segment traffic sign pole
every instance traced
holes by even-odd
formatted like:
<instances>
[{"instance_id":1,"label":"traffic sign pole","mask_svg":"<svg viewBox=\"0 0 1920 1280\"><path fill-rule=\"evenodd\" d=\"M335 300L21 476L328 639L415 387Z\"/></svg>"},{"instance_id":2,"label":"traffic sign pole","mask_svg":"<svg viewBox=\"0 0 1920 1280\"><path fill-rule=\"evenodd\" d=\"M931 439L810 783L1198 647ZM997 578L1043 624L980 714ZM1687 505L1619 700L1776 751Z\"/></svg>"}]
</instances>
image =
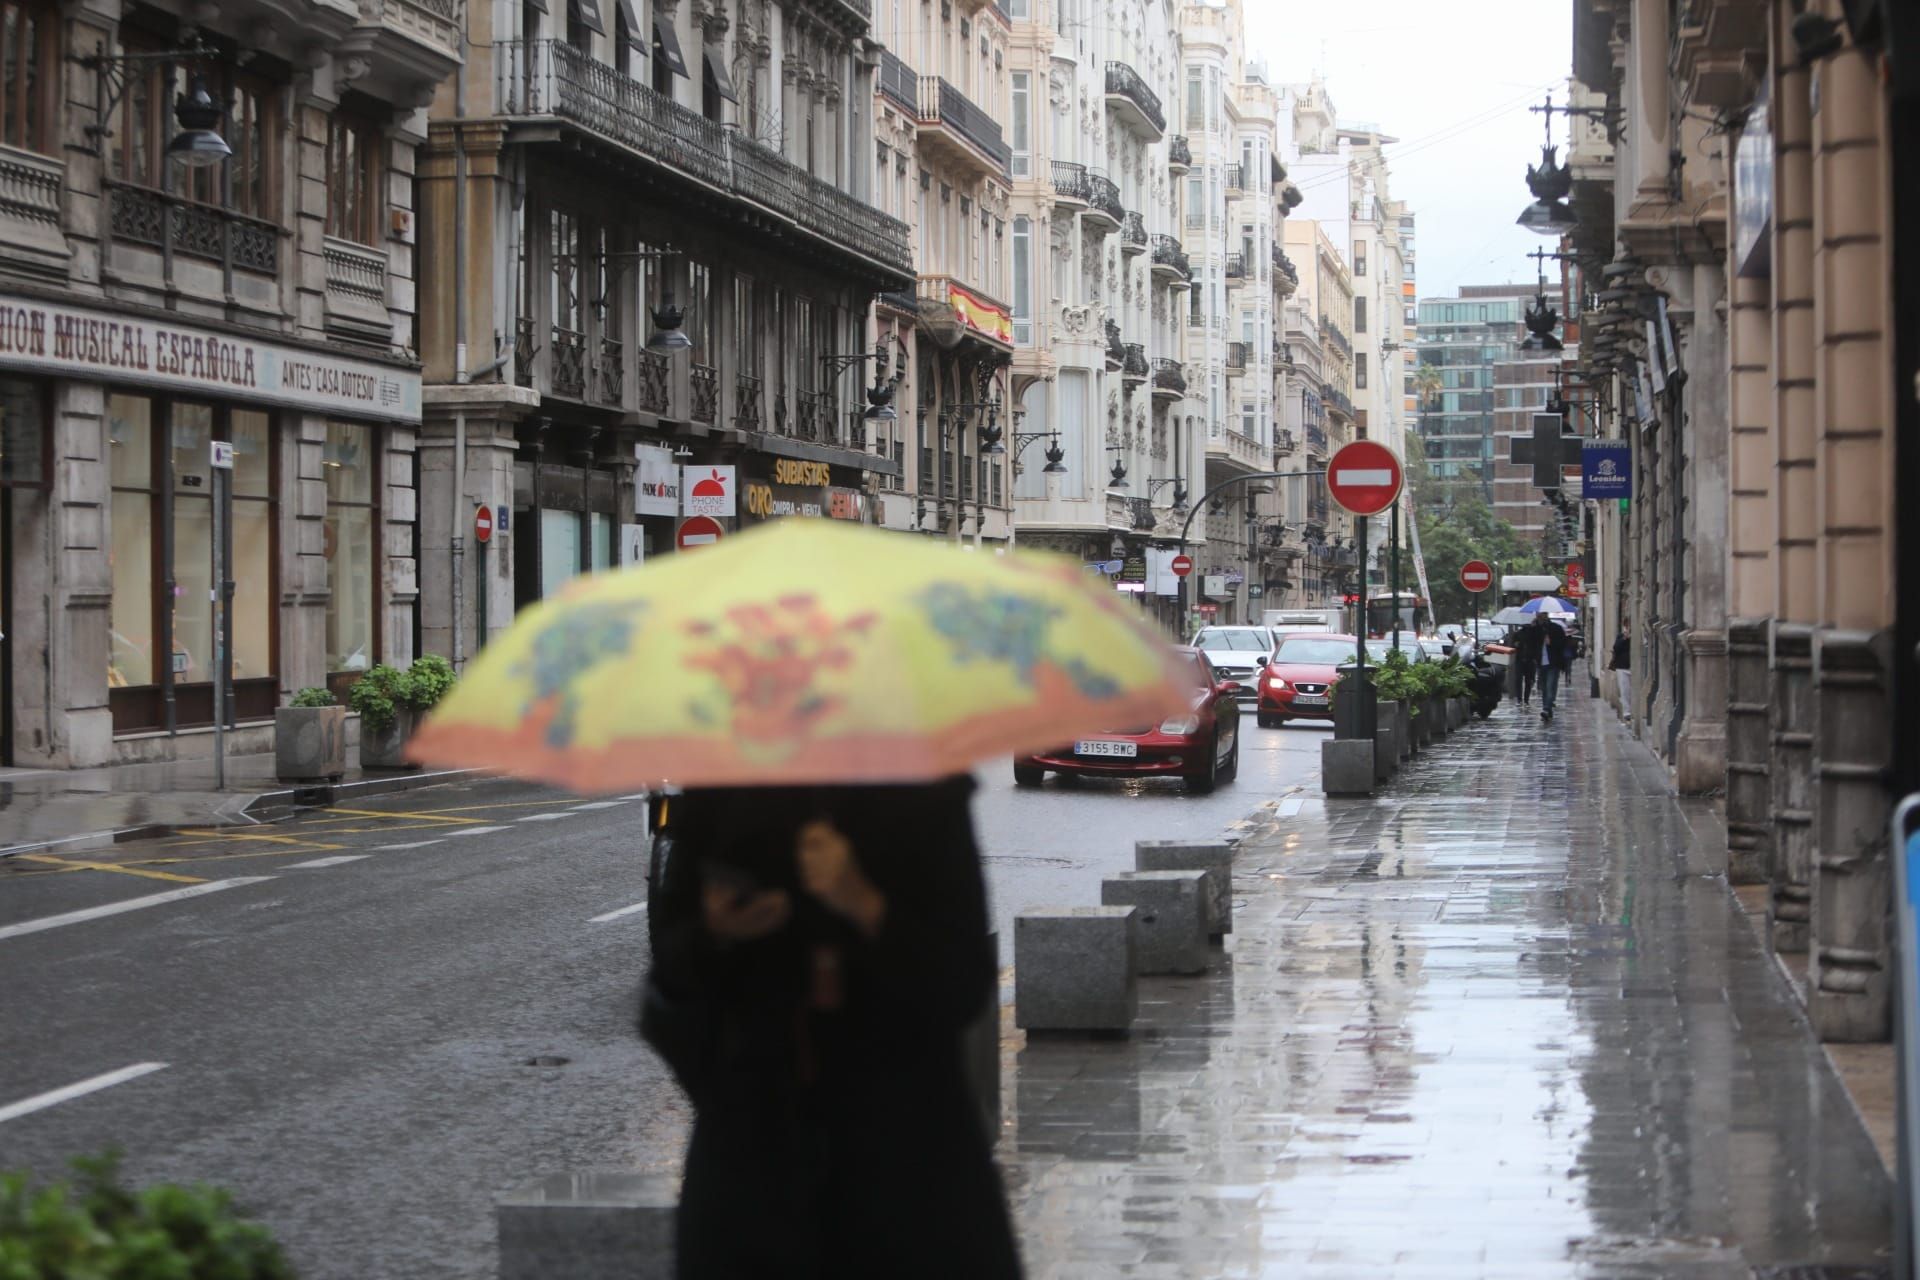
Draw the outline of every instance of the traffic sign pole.
<instances>
[{"instance_id":1,"label":"traffic sign pole","mask_svg":"<svg viewBox=\"0 0 1920 1280\"><path fill-rule=\"evenodd\" d=\"M475 558L477 579L475 606L476 610L476 635L474 649L477 654L487 641L488 618L488 554L493 526L493 515L490 507L483 505L476 509L474 529L476 548Z\"/></svg>"}]
</instances>

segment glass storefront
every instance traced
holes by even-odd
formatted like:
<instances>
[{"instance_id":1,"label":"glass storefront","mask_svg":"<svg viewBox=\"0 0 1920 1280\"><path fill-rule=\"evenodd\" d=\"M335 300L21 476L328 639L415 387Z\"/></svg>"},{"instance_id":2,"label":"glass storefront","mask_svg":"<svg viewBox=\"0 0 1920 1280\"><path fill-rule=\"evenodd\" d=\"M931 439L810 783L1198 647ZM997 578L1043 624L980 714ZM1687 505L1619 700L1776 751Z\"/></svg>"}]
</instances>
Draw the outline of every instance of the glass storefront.
<instances>
[{"instance_id":1,"label":"glass storefront","mask_svg":"<svg viewBox=\"0 0 1920 1280\"><path fill-rule=\"evenodd\" d=\"M329 422L323 456L328 501L324 538L329 594L326 618L327 671L331 674L363 672L380 659L378 616L380 546L377 539L379 486L376 452L380 442L377 428L362 424Z\"/></svg>"},{"instance_id":2,"label":"glass storefront","mask_svg":"<svg viewBox=\"0 0 1920 1280\"><path fill-rule=\"evenodd\" d=\"M233 443L231 524L225 549L234 586L230 619L233 682L237 715L251 718L269 714L276 703L274 431L272 417L261 410L117 393L108 397L111 495L111 624L108 682L116 732L211 723L215 663L212 440Z\"/></svg>"}]
</instances>

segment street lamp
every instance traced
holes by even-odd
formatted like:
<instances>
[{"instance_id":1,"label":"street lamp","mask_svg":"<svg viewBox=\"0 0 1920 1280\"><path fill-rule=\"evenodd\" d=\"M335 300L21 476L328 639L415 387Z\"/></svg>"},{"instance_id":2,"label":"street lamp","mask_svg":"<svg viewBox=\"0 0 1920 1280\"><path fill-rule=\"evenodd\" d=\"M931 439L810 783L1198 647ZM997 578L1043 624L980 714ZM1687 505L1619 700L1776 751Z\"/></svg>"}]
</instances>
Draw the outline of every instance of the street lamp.
<instances>
[{"instance_id":1,"label":"street lamp","mask_svg":"<svg viewBox=\"0 0 1920 1280\"><path fill-rule=\"evenodd\" d=\"M85 126L82 133L91 141L90 153L100 155L112 127L107 124L125 92L130 70L146 64L209 60L218 54L189 30L184 47L165 51L106 54L104 41L96 42L95 53L74 58L75 63L96 73L96 121ZM166 155L175 163L188 168L208 167L230 158L233 150L217 130L226 112L210 91L203 75L196 71L191 77L187 91L177 95L173 114L180 129L166 146Z\"/></svg>"},{"instance_id":2,"label":"street lamp","mask_svg":"<svg viewBox=\"0 0 1920 1280\"><path fill-rule=\"evenodd\" d=\"M1525 209L1516 221L1518 225L1541 235L1557 238L1578 225L1578 220L1566 202L1573 186L1570 167L1557 163L1557 149L1552 142L1551 122L1554 109L1550 94L1543 112L1547 140L1542 149L1542 160L1538 166L1528 166L1526 182L1536 201Z\"/></svg>"},{"instance_id":3,"label":"street lamp","mask_svg":"<svg viewBox=\"0 0 1920 1280\"><path fill-rule=\"evenodd\" d=\"M1028 433L1016 432L1014 436L1014 473L1019 474L1023 469L1018 459L1025 449L1038 440L1047 439L1054 441L1044 452L1048 460L1042 469L1044 474L1064 474L1067 469L1064 465L1064 451L1058 444L1058 431Z\"/></svg>"}]
</instances>

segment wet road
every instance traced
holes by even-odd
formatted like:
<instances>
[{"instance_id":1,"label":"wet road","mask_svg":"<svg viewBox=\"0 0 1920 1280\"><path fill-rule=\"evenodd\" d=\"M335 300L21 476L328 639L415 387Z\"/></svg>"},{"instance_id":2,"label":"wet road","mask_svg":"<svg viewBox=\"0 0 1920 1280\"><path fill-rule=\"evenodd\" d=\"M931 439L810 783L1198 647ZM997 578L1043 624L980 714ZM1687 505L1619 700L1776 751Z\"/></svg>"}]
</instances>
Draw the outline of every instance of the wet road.
<instances>
[{"instance_id":1,"label":"wet road","mask_svg":"<svg viewBox=\"0 0 1920 1280\"><path fill-rule=\"evenodd\" d=\"M673 1167L688 1117L683 1102L633 1032L634 994L645 959L640 803L617 799L586 804L524 784L467 783L320 812L268 828L190 833L87 854L0 860L0 951L7 1015L0 1023L0 1165L54 1173L70 1155L120 1144L132 1179L214 1180L275 1228L307 1279L469 1278L492 1274L494 1195L543 1174L584 1169ZM1261 731L1248 718L1240 780L1209 797L1187 797L1175 783L1058 785L1016 793L1008 768L984 769L976 813L1004 938L1016 910L1052 902L1095 903L1102 874L1130 867L1133 838L1218 831L1265 805L1292 807L1317 778L1319 730Z\"/></svg>"}]
</instances>

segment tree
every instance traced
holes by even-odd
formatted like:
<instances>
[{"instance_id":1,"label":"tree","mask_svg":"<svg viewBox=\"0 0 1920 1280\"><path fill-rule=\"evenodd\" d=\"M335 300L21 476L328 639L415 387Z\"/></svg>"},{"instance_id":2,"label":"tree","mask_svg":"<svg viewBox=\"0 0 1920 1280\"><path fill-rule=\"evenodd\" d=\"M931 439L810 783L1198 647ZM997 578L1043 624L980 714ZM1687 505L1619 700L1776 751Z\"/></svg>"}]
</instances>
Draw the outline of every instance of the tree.
<instances>
[{"instance_id":1,"label":"tree","mask_svg":"<svg viewBox=\"0 0 1920 1280\"><path fill-rule=\"evenodd\" d=\"M1498 575L1543 572L1538 546L1529 544L1510 524L1495 515L1477 483L1442 480L1432 475L1418 438L1409 437L1406 448L1408 485L1427 570L1435 615L1442 625L1472 616L1473 598L1458 582L1458 572L1466 562L1477 559L1486 561ZM1480 613L1484 617L1497 607L1497 596L1490 592L1480 595ZM1403 549L1403 578L1411 576L1410 555Z\"/></svg>"}]
</instances>

